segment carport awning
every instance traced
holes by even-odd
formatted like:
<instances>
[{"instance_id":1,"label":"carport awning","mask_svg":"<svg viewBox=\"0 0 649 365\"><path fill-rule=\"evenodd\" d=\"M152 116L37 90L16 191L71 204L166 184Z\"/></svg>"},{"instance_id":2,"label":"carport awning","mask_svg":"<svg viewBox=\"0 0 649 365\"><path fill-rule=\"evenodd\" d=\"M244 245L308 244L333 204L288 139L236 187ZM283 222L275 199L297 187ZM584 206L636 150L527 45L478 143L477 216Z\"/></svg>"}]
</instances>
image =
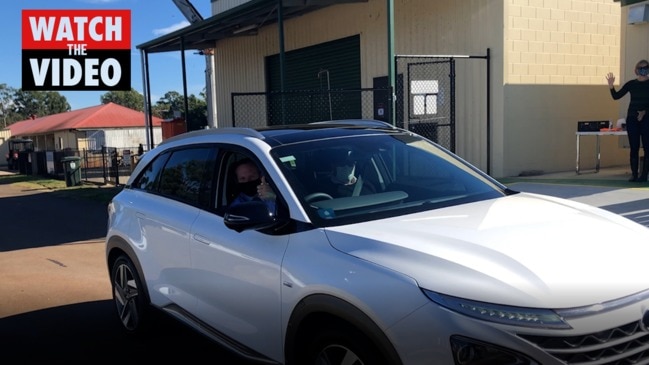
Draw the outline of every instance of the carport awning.
<instances>
[{"instance_id":1,"label":"carport awning","mask_svg":"<svg viewBox=\"0 0 649 365\"><path fill-rule=\"evenodd\" d=\"M646 0L612 0L615 2L620 2L621 4L621 6L625 6L632 5Z\"/></svg>"},{"instance_id":2,"label":"carport awning","mask_svg":"<svg viewBox=\"0 0 649 365\"><path fill-rule=\"evenodd\" d=\"M252 32L261 27L278 22L277 11L280 0L251 0L245 4L206 19L174 32L139 45L136 47L149 53L176 51L187 49L203 50L214 47L215 41ZM347 3L356 3L365 2L369 0L281 0L284 20L299 16L332 5Z\"/></svg>"}]
</instances>

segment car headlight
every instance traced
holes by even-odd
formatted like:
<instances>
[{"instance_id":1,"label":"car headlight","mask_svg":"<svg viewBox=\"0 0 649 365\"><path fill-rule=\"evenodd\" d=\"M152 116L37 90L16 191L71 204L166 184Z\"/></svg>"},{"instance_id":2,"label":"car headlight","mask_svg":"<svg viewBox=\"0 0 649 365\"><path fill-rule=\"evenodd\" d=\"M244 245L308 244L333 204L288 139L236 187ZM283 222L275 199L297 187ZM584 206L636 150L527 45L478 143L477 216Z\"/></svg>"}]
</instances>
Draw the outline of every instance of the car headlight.
<instances>
[{"instance_id":1,"label":"car headlight","mask_svg":"<svg viewBox=\"0 0 649 365\"><path fill-rule=\"evenodd\" d=\"M451 336L450 340L454 361L456 365L489 365L493 364L504 365L539 365L539 363L520 353L487 343L460 336Z\"/></svg>"},{"instance_id":2,"label":"car headlight","mask_svg":"<svg viewBox=\"0 0 649 365\"><path fill-rule=\"evenodd\" d=\"M509 306L475 301L441 294L426 290L423 290L427 297L441 306L458 313L482 320L509 325L538 328L563 329L571 329L572 327L564 321L563 317L552 310Z\"/></svg>"}]
</instances>

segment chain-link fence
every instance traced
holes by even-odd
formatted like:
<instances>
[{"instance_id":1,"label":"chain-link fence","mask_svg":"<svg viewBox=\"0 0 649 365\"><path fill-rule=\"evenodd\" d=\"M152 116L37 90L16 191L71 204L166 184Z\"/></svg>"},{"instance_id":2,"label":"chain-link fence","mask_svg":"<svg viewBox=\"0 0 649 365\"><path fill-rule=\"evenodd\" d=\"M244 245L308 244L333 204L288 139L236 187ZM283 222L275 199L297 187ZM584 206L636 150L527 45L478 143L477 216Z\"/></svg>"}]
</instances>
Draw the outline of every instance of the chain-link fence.
<instances>
[{"instance_id":1,"label":"chain-link fence","mask_svg":"<svg viewBox=\"0 0 649 365\"><path fill-rule=\"evenodd\" d=\"M374 89L344 90L308 90L262 93L232 93L232 126L256 128L277 125L287 125L329 120L354 119L369 119L382 120L392 124L392 118L390 98L391 88L376 88ZM397 57L398 75L396 84L395 125L422 135L440 144L453 151L455 147L455 95L453 74L454 60L448 58L441 59Z\"/></svg>"},{"instance_id":2,"label":"chain-link fence","mask_svg":"<svg viewBox=\"0 0 649 365\"><path fill-rule=\"evenodd\" d=\"M399 55L395 57L395 89L394 113L392 113L391 88L381 88L350 90L306 90L262 93L232 93L232 126L256 128L277 125L286 125L306 123L317 121L348 119L369 119L382 120L426 137L455 153L457 128L456 113L456 71L458 62L473 59L486 60L486 71L479 65L461 68L464 72L476 72L476 66L480 75L485 75L486 85L480 85L484 79L477 80L473 86L470 77L466 76L462 87L469 87L473 94L463 90L463 95L485 97L486 101L463 100L464 105L486 105L486 110L471 110L471 115L484 115L484 123L475 129L483 128L485 139L480 148L486 152L488 173L490 168L489 121L489 49L485 56L471 56ZM486 94L481 91L476 93L475 90L486 90Z\"/></svg>"},{"instance_id":3,"label":"chain-link fence","mask_svg":"<svg viewBox=\"0 0 649 365\"><path fill-rule=\"evenodd\" d=\"M277 125L286 125L306 123L318 121L365 118L388 121L389 114L386 109L390 93L388 89L361 89L357 90L310 90L263 93L232 93L232 127L249 127L253 128Z\"/></svg>"}]
</instances>

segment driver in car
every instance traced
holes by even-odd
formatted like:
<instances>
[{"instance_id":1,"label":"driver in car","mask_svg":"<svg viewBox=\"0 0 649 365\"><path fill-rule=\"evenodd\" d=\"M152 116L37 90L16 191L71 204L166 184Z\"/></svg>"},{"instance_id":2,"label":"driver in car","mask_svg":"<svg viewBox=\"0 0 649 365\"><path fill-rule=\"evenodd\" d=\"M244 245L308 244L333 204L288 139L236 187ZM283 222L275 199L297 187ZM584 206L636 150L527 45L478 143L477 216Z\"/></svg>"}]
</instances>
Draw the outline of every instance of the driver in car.
<instances>
[{"instance_id":1,"label":"driver in car","mask_svg":"<svg viewBox=\"0 0 649 365\"><path fill-rule=\"evenodd\" d=\"M356 162L350 158L351 152L347 152L346 156L337 160L332 163L329 179L333 186L331 193L337 196L345 197L354 195L354 191L358 178L356 175Z\"/></svg>"},{"instance_id":2,"label":"driver in car","mask_svg":"<svg viewBox=\"0 0 649 365\"><path fill-rule=\"evenodd\" d=\"M237 189L238 193L234 200L231 202L230 206L254 200L260 200L265 202L272 213L276 213L276 195L269 183L265 181L265 176L261 176L260 171L256 164L251 160L246 158L237 162L235 168L235 172L237 183Z\"/></svg>"}]
</instances>

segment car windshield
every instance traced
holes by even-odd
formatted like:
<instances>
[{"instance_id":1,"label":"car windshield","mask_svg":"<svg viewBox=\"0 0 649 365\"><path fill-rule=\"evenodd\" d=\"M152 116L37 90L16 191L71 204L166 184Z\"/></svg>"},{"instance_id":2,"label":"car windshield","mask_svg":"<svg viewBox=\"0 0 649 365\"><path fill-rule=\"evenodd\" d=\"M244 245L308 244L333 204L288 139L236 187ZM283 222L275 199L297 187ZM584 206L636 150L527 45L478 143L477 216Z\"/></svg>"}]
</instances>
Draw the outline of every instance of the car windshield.
<instances>
[{"instance_id":1,"label":"car windshield","mask_svg":"<svg viewBox=\"0 0 649 365\"><path fill-rule=\"evenodd\" d=\"M440 147L420 137L407 133L359 135L288 144L274 148L273 154L314 225L325 226L347 224L416 212L500 197L506 193L501 185Z\"/></svg>"}]
</instances>

